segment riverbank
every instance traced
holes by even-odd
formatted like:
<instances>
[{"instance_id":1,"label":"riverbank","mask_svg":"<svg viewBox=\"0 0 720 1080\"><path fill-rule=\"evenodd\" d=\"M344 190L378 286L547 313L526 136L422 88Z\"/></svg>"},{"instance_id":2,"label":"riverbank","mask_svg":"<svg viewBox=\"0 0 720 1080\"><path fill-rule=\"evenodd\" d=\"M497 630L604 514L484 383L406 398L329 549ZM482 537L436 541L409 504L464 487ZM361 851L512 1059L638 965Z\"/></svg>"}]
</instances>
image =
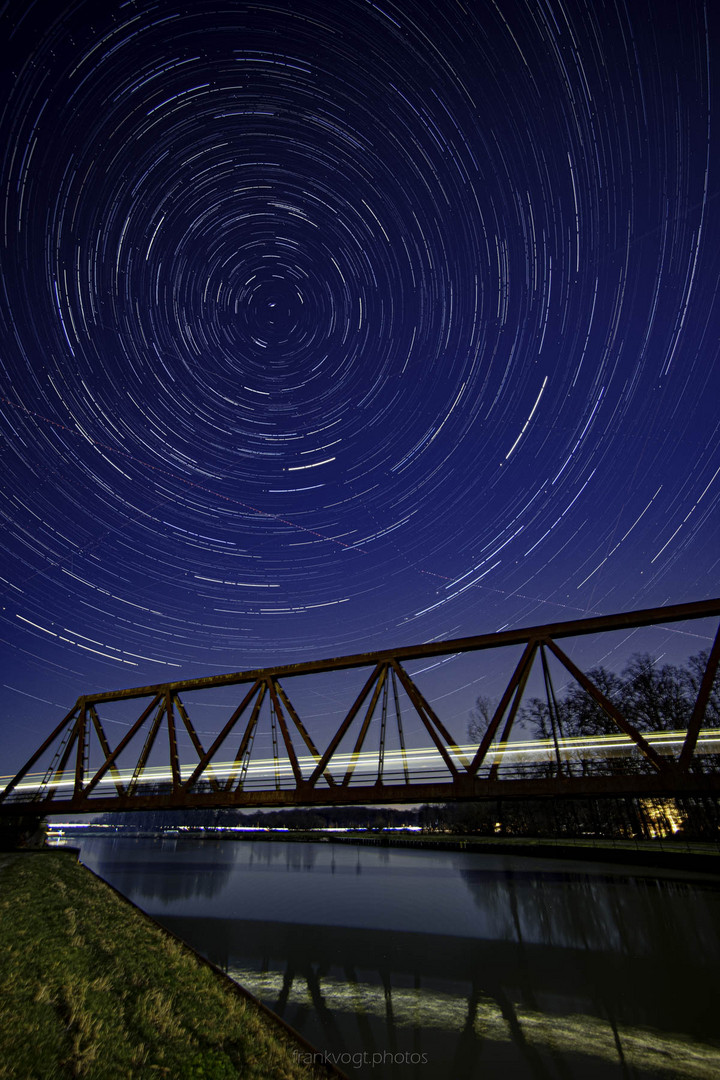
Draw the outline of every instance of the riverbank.
<instances>
[{"instance_id":1,"label":"riverbank","mask_svg":"<svg viewBox=\"0 0 720 1080\"><path fill-rule=\"evenodd\" d=\"M332 843L333 844L468 852L538 858L566 859L621 864L660 870L699 873L720 878L720 847L717 843L671 839L633 840L594 838L536 838L501 836L464 835L444 833L410 833L402 831L369 831L280 830L197 829L182 828L163 831L124 830L121 835L142 839L160 838L179 841L198 838L216 840Z\"/></svg>"},{"instance_id":2,"label":"riverbank","mask_svg":"<svg viewBox=\"0 0 720 1080\"><path fill-rule=\"evenodd\" d=\"M305 1066L308 1045L299 1042L244 995L223 984L210 967L77 862L74 854L57 850L5 856L0 867L0 1021L0 1077L27 1080L86 1077L90 1080L143 1080L165 1076L186 1080L232 1080L239 1075L258 1080L305 1080L322 1075Z\"/></svg>"}]
</instances>

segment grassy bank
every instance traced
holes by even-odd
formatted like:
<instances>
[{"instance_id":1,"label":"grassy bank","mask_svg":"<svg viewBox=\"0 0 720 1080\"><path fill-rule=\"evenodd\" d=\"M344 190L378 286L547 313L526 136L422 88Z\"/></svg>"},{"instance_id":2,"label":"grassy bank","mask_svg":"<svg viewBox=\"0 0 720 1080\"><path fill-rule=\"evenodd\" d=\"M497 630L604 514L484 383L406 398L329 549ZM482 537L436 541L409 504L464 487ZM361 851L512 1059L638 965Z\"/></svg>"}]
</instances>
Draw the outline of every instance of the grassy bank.
<instances>
[{"instance_id":1,"label":"grassy bank","mask_svg":"<svg viewBox=\"0 0 720 1080\"><path fill-rule=\"evenodd\" d=\"M237 1077L306 1080L313 1074L296 1060L304 1050L254 1005L226 988L209 968L124 901L65 852L43 853L3 857L0 873L0 1077L33 1080L81 1076L94 1080L156 1080L160 1078L232 1080Z\"/></svg>"}]
</instances>

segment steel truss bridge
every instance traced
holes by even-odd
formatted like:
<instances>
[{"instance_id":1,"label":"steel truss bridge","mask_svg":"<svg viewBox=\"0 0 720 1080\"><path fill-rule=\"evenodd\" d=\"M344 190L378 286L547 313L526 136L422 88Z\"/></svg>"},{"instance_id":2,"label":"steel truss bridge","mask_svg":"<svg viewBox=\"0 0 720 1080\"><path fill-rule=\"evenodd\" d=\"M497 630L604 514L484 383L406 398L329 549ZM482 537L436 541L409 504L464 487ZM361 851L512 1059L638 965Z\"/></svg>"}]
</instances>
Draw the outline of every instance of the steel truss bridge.
<instances>
[{"instance_id":1,"label":"steel truss bridge","mask_svg":"<svg viewBox=\"0 0 720 1080\"><path fill-rule=\"evenodd\" d=\"M641 733L633 716L624 714L558 644L561 640L720 617L720 599L714 599L374 652L82 696L15 776L0 779L0 815L125 811L139 809L304 806L553 797L718 795L720 791L720 729L705 727L705 716L720 659L720 626L716 633L685 730ZM514 647L520 654L479 745L457 744L405 665L412 661ZM370 671L324 750L319 749L294 705L287 684L304 675L316 680L351 668ZM575 681L614 724L616 734L584 739L564 737L552 669ZM188 704L188 694L231 687L238 689L230 716L207 748L201 741ZM511 736L533 666L544 690L553 738L519 741ZM112 749L106 725L112 711L135 703L124 734ZM256 734L263 725L269 728L272 756L257 753ZM407 746L408 715L425 735L424 746ZM180 761L178 733L187 733L194 754L192 763Z\"/></svg>"}]
</instances>

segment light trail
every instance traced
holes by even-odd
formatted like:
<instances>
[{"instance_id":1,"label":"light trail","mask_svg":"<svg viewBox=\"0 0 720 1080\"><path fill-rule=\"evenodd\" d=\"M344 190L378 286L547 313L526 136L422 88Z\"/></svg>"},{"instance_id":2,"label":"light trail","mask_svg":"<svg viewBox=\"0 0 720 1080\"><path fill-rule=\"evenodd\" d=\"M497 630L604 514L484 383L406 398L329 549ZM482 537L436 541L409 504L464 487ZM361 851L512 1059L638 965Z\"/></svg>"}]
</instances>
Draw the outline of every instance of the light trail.
<instances>
[{"instance_id":1,"label":"light trail","mask_svg":"<svg viewBox=\"0 0 720 1080\"><path fill-rule=\"evenodd\" d=\"M217 781L243 779L243 785L267 780L294 780L293 768L287 757L257 759L246 764L229 761L208 764L206 779L211 777ZM415 774L411 779L425 779L428 771L438 769L450 774L442 757L435 747L385 750L382 773L389 782L404 776L404 767ZM557 743L561 758L566 761L579 760L584 756L625 756L637 747L627 735L561 738ZM554 760L555 744L552 739L491 743L483 768L502 762L504 766ZM335 754L327 770L337 782L351 767L354 780L378 773L378 750ZM44 773L31 774L15 788L15 792L71 788L75 783L74 764L61 775L43 784ZM683 731L642 733L645 741L667 756L682 749L687 733ZM136 779L136 787L172 781L172 773L167 765L146 767ZM699 733L695 752L701 754L720 754L720 729L703 729ZM115 775L108 773L99 780L97 786L132 783L135 766L131 769L118 768ZM461 757L472 759L477 751L477 744L448 746L448 752L461 769ZM298 764L305 779L319 762L321 757L305 755L298 757ZM180 766L181 780L188 780L198 765L191 763ZM13 777L3 775L0 779L3 790ZM88 770L88 780L94 771Z\"/></svg>"}]
</instances>

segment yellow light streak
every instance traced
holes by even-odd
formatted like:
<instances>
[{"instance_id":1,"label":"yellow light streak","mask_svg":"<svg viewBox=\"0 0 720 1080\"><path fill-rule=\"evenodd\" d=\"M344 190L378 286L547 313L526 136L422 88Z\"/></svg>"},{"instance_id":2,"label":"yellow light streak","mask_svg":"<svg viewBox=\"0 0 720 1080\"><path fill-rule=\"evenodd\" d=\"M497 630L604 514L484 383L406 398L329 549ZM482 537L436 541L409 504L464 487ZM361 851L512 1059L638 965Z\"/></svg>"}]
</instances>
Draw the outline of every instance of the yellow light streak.
<instances>
[{"instance_id":1,"label":"yellow light streak","mask_svg":"<svg viewBox=\"0 0 720 1080\"><path fill-rule=\"evenodd\" d=\"M595 755L637 749L629 735L619 734L588 737L569 737L558 739L558 748L564 760L582 754ZM520 740L501 744L497 742L491 744L483 764L488 767L499 755L503 763L516 763L524 759L538 761L554 759L555 745L552 739L539 740ZM399 749L385 749L383 773L390 774L407 766L409 770L448 769L436 746ZM378 750L372 751L335 753L327 769L336 780L352 765L355 773L378 773ZM277 777L282 780L295 777L289 758L251 760L244 773L244 783ZM643 732L644 741L664 752L679 750L687 737L685 731ZM720 753L720 729L702 729L697 737L696 753ZM217 780L239 779L244 770L235 761L213 762L208 765ZM138 785L172 781L172 773L167 765L146 767L138 779ZM130 769L118 768L115 776L109 772L99 780L97 786L118 783L129 784L134 775L134 767ZM74 765L64 773L42 786L43 790L73 787L75 782ZM458 764L461 756L472 759L478 748L477 744L447 746L448 755ZM45 774L31 773L13 789L18 792L38 790ZM301 772L306 779L320 761L319 757L305 755L297 758ZM198 764L181 765L180 774L183 781L189 779ZM4 789L13 777L1 776L0 789ZM87 775L89 781L93 774L90 770Z\"/></svg>"}]
</instances>

